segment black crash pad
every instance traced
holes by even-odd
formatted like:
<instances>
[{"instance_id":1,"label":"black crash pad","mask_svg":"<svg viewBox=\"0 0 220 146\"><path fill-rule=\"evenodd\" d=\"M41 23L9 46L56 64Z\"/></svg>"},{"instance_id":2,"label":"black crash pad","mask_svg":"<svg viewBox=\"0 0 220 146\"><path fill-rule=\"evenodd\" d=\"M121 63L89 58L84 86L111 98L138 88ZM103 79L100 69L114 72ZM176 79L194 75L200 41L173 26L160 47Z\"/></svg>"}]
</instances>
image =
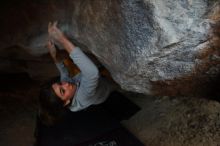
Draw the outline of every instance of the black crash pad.
<instances>
[{"instance_id":1,"label":"black crash pad","mask_svg":"<svg viewBox=\"0 0 220 146\"><path fill-rule=\"evenodd\" d=\"M137 112L140 108L131 102L121 94L117 92L113 92L105 103L100 105L92 106L83 111L75 112L68 112L65 118L62 122L50 127L43 125L37 117L37 122L36 128L37 126L36 139L36 146L143 146L143 144L134 136L120 124L121 120L127 119Z\"/></svg>"}]
</instances>

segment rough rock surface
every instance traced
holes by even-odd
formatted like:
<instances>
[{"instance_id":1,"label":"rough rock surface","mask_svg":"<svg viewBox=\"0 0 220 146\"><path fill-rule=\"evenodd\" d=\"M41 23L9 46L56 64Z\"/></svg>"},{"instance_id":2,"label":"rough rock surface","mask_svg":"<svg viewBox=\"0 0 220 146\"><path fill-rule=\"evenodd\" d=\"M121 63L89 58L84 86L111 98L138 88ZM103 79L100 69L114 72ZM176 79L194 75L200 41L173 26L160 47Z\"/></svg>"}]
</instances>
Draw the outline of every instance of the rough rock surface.
<instances>
[{"instance_id":1,"label":"rough rock surface","mask_svg":"<svg viewBox=\"0 0 220 146\"><path fill-rule=\"evenodd\" d=\"M216 11L219 10L219 5L210 2L198 0L193 1L179 0L172 1L168 0L162 1L139 0L119 1L88 1L88 0L82 3L81 1L75 2L76 8L73 14L73 26L76 38L88 46L92 51L111 72L115 80L125 89L138 92L147 93L152 92L152 86L154 82L159 81L170 80L191 74L197 65L201 64L203 59L200 59L196 56L208 47L210 38L212 36L211 31L214 21L209 19L210 9L214 10L213 7L216 6ZM217 65L212 70L218 70Z\"/></svg>"},{"instance_id":2,"label":"rough rock surface","mask_svg":"<svg viewBox=\"0 0 220 146\"><path fill-rule=\"evenodd\" d=\"M220 128L220 106L219 102L208 100L203 98L185 97L170 97L166 96L160 97L147 97L147 98L142 95L133 95L128 93L129 98L139 105L143 109L130 119L126 121L123 121L123 124L134 134L147 146L218 146L220 142L220 134L219 136Z\"/></svg>"},{"instance_id":3,"label":"rough rock surface","mask_svg":"<svg viewBox=\"0 0 220 146\"><path fill-rule=\"evenodd\" d=\"M192 85L197 85L198 80L205 79L211 75L215 79L219 73L219 47L217 42L219 42L219 32L215 34L218 31L216 25L220 19L220 5L218 0L139 0L78 0L54 1L50 0L46 1L39 1L31 2L25 0L21 2L12 2L2 6L0 19L5 20L1 25L0 38L1 60L10 62L8 66L0 64L2 70L11 65L11 60L6 57L7 53L11 48L10 47L16 45L20 46L25 49L16 50L14 53L9 54L19 60L27 60L21 55L20 59L16 54L23 50L34 56L38 56L47 53L44 47L47 35L47 23L51 20L59 20L61 27L72 40L78 40L79 44L83 44L82 47L93 53L97 58L111 73L116 82L120 84L123 89L142 93L153 94L163 94L171 92L167 87L162 93L157 91L165 85L171 88L181 83L182 87L187 86L186 82L190 80ZM27 70L31 72L27 66L20 66ZM40 69L40 64L45 63L43 61L39 63L39 71ZM43 72L36 72L43 75ZM192 79L197 76L196 80ZM6 48L7 50L1 51Z\"/></svg>"}]
</instances>

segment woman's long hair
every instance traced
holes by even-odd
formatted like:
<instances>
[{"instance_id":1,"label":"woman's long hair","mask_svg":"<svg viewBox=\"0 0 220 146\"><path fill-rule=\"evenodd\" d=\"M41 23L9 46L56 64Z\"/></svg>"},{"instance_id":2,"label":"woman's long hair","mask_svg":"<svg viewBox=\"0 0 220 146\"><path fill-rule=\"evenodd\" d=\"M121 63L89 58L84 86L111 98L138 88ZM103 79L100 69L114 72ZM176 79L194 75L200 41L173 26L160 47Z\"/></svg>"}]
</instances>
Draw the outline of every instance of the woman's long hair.
<instances>
[{"instance_id":1,"label":"woman's long hair","mask_svg":"<svg viewBox=\"0 0 220 146\"><path fill-rule=\"evenodd\" d=\"M40 120L44 125L51 126L62 120L65 114L66 110L65 106L64 108L64 103L55 93L52 87L52 84L56 82L58 82L59 77L55 77L57 78L54 78L45 83L41 88L39 98L39 116Z\"/></svg>"}]
</instances>

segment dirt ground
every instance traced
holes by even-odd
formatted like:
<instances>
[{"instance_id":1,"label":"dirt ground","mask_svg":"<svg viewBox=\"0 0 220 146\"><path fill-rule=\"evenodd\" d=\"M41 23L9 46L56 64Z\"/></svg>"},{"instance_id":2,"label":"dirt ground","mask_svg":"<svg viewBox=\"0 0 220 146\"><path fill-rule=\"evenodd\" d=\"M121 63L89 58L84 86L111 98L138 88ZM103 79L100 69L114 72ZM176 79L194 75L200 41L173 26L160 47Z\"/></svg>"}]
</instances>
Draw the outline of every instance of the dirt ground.
<instances>
[{"instance_id":1,"label":"dirt ground","mask_svg":"<svg viewBox=\"0 0 220 146\"><path fill-rule=\"evenodd\" d=\"M220 106L219 102L209 100L204 98L182 97L177 98L173 97L148 97L141 95L127 93L128 97L143 109L128 121L123 121L123 124L134 134L147 146L220 146Z\"/></svg>"},{"instance_id":2,"label":"dirt ground","mask_svg":"<svg viewBox=\"0 0 220 146\"><path fill-rule=\"evenodd\" d=\"M214 101L203 98L183 97L152 97L140 94L124 92L126 96L142 108L142 109L129 120L121 122L126 127L135 135L147 146L216 146L220 145L220 106L219 102ZM0 146L32 146L34 142L34 133L37 104L37 98L39 90L39 84L27 81L20 84L15 84L9 88L1 88L0 93Z\"/></svg>"}]
</instances>

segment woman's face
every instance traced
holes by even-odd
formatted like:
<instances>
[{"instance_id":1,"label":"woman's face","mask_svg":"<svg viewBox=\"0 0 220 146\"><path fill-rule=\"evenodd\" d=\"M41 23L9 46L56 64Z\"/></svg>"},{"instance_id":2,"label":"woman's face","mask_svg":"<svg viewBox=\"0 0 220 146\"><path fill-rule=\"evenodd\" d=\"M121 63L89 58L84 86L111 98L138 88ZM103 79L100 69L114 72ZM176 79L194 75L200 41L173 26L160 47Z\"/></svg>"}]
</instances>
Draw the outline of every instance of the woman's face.
<instances>
[{"instance_id":1,"label":"woman's face","mask_svg":"<svg viewBox=\"0 0 220 146\"><path fill-rule=\"evenodd\" d=\"M60 99L64 101L64 106L68 104L68 102L69 104L74 95L76 90L76 85L68 82L62 82L60 83L56 83L52 84L52 87L55 93Z\"/></svg>"}]
</instances>

